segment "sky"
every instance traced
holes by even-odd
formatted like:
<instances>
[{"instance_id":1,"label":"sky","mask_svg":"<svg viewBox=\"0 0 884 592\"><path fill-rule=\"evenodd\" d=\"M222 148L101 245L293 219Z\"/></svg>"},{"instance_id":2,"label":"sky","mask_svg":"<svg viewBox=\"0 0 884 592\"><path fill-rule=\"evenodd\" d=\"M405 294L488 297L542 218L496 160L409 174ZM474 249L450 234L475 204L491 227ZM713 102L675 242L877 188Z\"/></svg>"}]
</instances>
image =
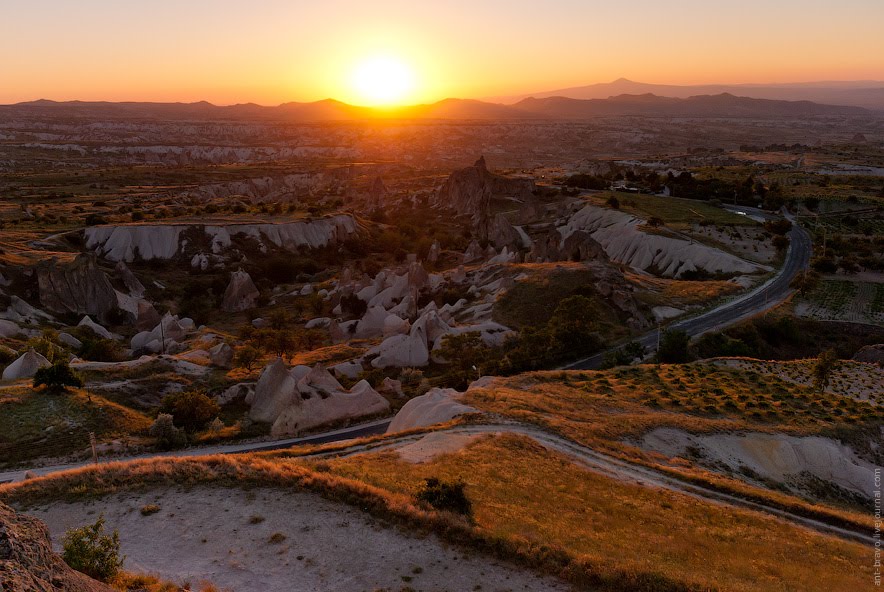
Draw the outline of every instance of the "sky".
<instances>
[{"instance_id":1,"label":"sky","mask_svg":"<svg viewBox=\"0 0 884 592\"><path fill-rule=\"evenodd\" d=\"M884 0L451 0L421 1L375 0L0 0L0 104L37 99L80 100L208 101L218 104L253 102L268 105L333 98L361 105L375 102L424 103L449 97L472 98L523 94L626 78L650 83L758 83L827 80L884 80ZM364 65L379 59L397 63L397 71L378 74ZM388 81L388 74L407 71L407 80ZM397 90L391 95L382 91L393 84Z\"/></svg>"}]
</instances>

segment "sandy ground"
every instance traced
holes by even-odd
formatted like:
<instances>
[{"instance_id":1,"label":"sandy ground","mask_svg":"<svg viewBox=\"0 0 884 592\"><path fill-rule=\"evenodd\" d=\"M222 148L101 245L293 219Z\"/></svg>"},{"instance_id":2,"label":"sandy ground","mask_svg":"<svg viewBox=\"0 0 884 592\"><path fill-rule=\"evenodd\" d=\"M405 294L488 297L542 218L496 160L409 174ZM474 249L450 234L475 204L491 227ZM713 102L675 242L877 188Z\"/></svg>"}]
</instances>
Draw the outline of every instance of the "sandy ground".
<instances>
[{"instance_id":1,"label":"sandy ground","mask_svg":"<svg viewBox=\"0 0 884 592\"><path fill-rule=\"evenodd\" d=\"M452 591L520 591L569 590L567 585L447 545L432 536L418 538L386 526L355 509L332 503L312 494L276 489L243 490L204 487L188 490L160 490L114 495L95 501L55 504L26 512L47 522L56 546L66 530L92 522L103 513L110 529L119 529L126 570L157 575L180 584L208 581L225 590L273 592L391 590ZM162 509L157 514L142 516L139 509L148 504L156 504ZM276 532L286 537L280 543L269 542ZM260 517L265 520L252 525L252 517Z\"/></svg>"},{"instance_id":2,"label":"sandy ground","mask_svg":"<svg viewBox=\"0 0 884 592\"><path fill-rule=\"evenodd\" d=\"M671 457L698 456L702 463L714 467L726 467L732 471L744 471L746 467L758 475L787 485L804 473L872 499L875 465L858 457L851 448L837 441L825 437L809 436L800 437L783 434L767 434L759 433L694 435L675 428L656 428L642 438L642 447Z\"/></svg>"},{"instance_id":3,"label":"sandy ground","mask_svg":"<svg viewBox=\"0 0 884 592\"><path fill-rule=\"evenodd\" d=\"M459 451L481 436L480 434L462 434L443 432L433 432L412 443L407 444L397 449L397 453L405 461L416 464L430 461L437 456L442 454Z\"/></svg>"},{"instance_id":4,"label":"sandy ground","mask_svg":"<svg viewBox=\"0 0 884 592\"><path fill-rule=\"evenodd\" d=\"M873 364L848 360L841 360L832 372L826 393L846 396L880 406L884 401L884 368ZM731 367L775 376L785 381L806 386L812 386L814 381L812 371L816 360L769 361L735 358L731 359L721 358L714 363Z\"/></svg>"},{"instance_id":5,"label":"sandy ground","mask_svg":"<svg viewBox=\"0 0 884 592\"><path fill-rule=\"evenodd\" d=\"M692 225L691 234L710 239L721 245L727 250L745 259L766 264L771 264L776 260L777 252L770 239L765 237L763 228L749 227L741 227L733 228L725 227Z\"/></svg>"}]
</instances>

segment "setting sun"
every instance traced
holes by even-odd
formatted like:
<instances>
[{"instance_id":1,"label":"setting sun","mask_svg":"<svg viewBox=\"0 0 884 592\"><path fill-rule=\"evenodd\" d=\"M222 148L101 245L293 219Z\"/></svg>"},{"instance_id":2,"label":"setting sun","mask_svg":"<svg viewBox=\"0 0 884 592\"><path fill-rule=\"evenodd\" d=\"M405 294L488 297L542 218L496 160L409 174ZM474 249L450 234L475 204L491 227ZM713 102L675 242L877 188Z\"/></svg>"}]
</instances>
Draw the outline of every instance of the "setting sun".
<instances>
[{"instance_id":1,"label":"setting sun","mask_svg":"<svg viewBox=\"0 0 884 592\"><path fill-rule=\"evenodd\" d=\"M408 65L395 57L383 55L370 57L363 60L354 68L352 76L352 86L361 103L368 105L390 105L399 104L405 100L414 88L415 84L413 71Z\"/></svg>"}]
</instances>

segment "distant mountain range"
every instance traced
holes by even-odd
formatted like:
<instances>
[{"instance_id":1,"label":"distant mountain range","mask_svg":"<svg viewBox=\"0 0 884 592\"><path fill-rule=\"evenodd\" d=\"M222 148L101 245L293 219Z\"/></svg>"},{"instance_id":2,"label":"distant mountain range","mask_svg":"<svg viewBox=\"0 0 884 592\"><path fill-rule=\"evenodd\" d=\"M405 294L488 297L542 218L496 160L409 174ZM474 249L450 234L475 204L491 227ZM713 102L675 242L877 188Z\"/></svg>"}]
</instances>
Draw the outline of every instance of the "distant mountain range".
<instances>
[{"instance_id":1,"label":"distant mountain range","mask_svg":"<svg viewBox=\"0 0 884 592\"><path fill-rule=\"evenodd\" d=\"M496 120L585 120L601 117L639 116L646 117L765 118L780 118L822 116L860 116L883 115L858 106L830 105L803 100L793 101L752 98L725 93L684 97L669 97L646 93L642 94L622 94L606 98L576 98L557 96L524 98L512 104L505 104L466 99L448 99L430 104L388 109L355 106L331 99L308 103L286 103L271 107L249 103L227 106L217 106L207 102L183 103L49 101L43 100L0 106L0 116L56 117L93 119L210 120L316 122L387 118L391 119Z\"/></svg>"},{"instance_id":2,"label":"distant mountain range","mask_svg":"<svg viewBox=\"0 0 884 592\"><path fill-rule=\"evenodd\" d=\"M682 98L704 95L730 94L745 97L792 101L810 101L825 104L855 106L884 111L884 81L829 81L775 84L703 85L669 85L641 83L622 78L616 81L515 96L489 98L491 102L513 104L530 97L536 98L563 97L578 99L604 99L625 94L637 95L652 94L665 97Z\"/></svg>"}]
</instances>

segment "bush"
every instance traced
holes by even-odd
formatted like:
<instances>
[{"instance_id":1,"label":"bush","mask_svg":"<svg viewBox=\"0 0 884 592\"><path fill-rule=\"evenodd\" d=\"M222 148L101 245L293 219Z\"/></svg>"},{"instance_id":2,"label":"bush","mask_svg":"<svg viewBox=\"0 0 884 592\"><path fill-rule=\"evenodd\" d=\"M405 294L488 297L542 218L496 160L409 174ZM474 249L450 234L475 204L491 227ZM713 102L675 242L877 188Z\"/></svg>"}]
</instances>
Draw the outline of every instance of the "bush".
<instances>
[{"instance_id":1,"label":"bush","mask_svg":"<svg viewBox=\"0 0 884 592\"><path fill-rule=\"evenodd\" d=\"M156 438L157 447L164 450L169 450L184 447L188 441L184 431L174 425L172 414L160 413L150 427L149 432L150 436Z\"/></svg>"},{"instance_id":2,"label":"bush","mask_svg":"<svg viewBox=\"0 0 884 592\"><path fill-rule=\"evenodd\" d=\"M667 330L662 335L659 349L657 353L657 361L663 363L687 363L690 359L688 348L690 339L686 332L679 330Z\"/></svg>"},{"instance_id":3,"label":"bush","mask_svg":"<svg viewBox=\"0 0 884 592\"><path fill-rule=\"evenodd\" d=\"M103 362L115 362L122 361L125 357L121 346L117 341L110 339L86 337L81 339L82 345L78 353L80 357L87 360Z\"/></svg>"},{"instance_id":4,"label":"bush","mask_svg":"<svg viewBox=\"0 0 884 592\"><path fill-rule=\"evenodd\" d=\"M437 510L450 512L470 517L472 516L472 505L465 493L465 483L461 481L450 483L443 482L436 478L426 478L420 490L415 494L415 498L418 502L427 504Z\"/></svg>"},{"instance_id":5,"label":"bush","mask_svg":"<svg viewBox=\"0 0 884 592\"><path fill-rule=\"evenodd\" d=\"M120 557L119 533L115 530L110 536L104 533L104 518L101 514L94 524L70 530L64 535L63 544L63 559L72 568L98 580L107 581L116 576L122 567L125 557Z\"/></svg>"},{"instance_id":6,"label":"bush","mask_svg":"<svg viewBox=\"0 0 884 592\"><path fill-rule=\"evenodd\" d=\"M203 393L196 391L184 391L166 396L163 400L159 412L171 415L175 424L188 432L194 432L203 428L220 413L220 407L214 400Z\"/></svg>"},{"instance_id":7,"label":"bush","mask_svg":"<svg viewBox=\"0 0 884 592\"><path fill-rule=\"evenodd\" d=\"M33 378L33 387L36 388L44 384L49 390L56 391L63 391L67 386L76 387L84 386L82 380L70 367L66 362L58 362L50 366L38 369Z\"/></svg>"}]
</instances>

